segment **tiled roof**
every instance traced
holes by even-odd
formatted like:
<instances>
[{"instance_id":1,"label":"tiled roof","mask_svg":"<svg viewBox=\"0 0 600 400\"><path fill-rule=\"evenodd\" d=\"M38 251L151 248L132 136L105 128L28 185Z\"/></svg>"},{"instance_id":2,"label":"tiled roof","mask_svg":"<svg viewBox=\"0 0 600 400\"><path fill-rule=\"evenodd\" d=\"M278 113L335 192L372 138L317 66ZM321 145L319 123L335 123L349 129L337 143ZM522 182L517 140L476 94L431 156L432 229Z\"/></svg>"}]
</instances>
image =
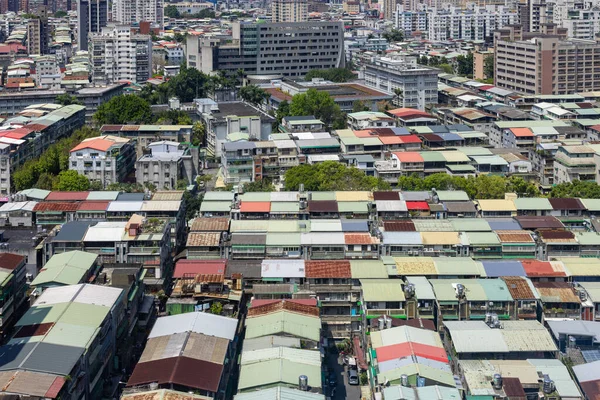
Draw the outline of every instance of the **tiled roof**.
<instances>
[{"instance_id":1,"label":"tiled roof","mask_svg":"<svg viewBox=\"0 0 600 400\"><path fill-rule=\"evenodd\" d=\"M305 272L306 278L351 278L351 269L350 262L346 260L331 260L327 261L305 261Z\"/></svg>"},{"instance_id":2,"label":"tiled roof","mask_svg":"<svg viewBox=\"0 0 600 400\"><path fill-rule=\"evenodd\" d=\"M379 239L370 235L369 233L345 233L344 236L345 244L350 245L359 245L366 244L364 245L373 244L379 244Z\"/></svg>"},{"instance_id":3,"label":"tiled roof","mask_svg":"<svg viewBox=\"0 0 600 400\"><path fill-rule=\"evenodd\" d=\"M383 221L385 231L390 232L415 232L416 230L414 223L411 221Z\"/></svg>"},{"instance_id":4,"label":"tiled roof","mask_svg":"<svg viewBox=\"0 0 600 400\"><path fill-rule=\"evenodd\" d=\"M193 232L218 232L227 231L229 228L229 218L196 218L193 222L190 231Z\"/></svg>"},{"instance_id":5,"label":"tiled roof","mask_svg":"<svg viewBox=\"0 0 600 400\"><path fill-rule=\"evenodd\" d=\"M281 301L274 303L265 304L260 306L252 307L248 310L247 317L250 318L265 315L284 310L290 312L319 317L319 311L318 307L311 306L294 302L287 301L282 299Z\"/></svg>"},{"instance_id":6,"label":"tiled roof","mask_svg":"<svg viewBox=\"0 0 600 400\"><path fill-rule=\"evenodd\" d=\"M221 233L215 232L193 232L189 233L186 245L194 247L195 246L206 246L215 247L219 246L221 235Z\"/></svg>"},{"instance_id":7,"label":"tiled roof","mask_svg":"<svg viewBox=\"0 0 600 400\"><path fill-rule=\"evenodd\" d=\"M35 212L75 212L79 207L79 203L61 202L56 202L52 203L45 202L36 204L33 210Z\"/></svg>"},{"instance_id":8,"label":"tiled roof","mask_svg":"<svg viewBox=\"0 0 600 400\"><path fill-rule=\"evenodd\" d=\"M515 300L524 299L526 300L531 299L535 299L535 296L528 283L524 278L520 277L509 277L507 276L500 279L503 279L511 295Z\"/></svg>"},{"instance_id":9,"label":"tiled roof","mask_svg":"<svg viewBox=\"0 0 600 400\"><path fill-rule=\"evenodd\" d=\"M516 231L509 230L507 231L496 231L496 233L501 242L506 243L534 243L534 240L529 232L525 231L516 230Z\"/></svg>"},{"instance_id":10,"label":"tiled roof","mask_svg":"<svg viewBox=\"0 0 600 400\"><path fill-rule=\"evenodd\" d=\"M49 193L45 200L48 201L82 201L86 200L90 193L86 191L74 192L66 192L54 191Z\"/></svg>"}]
</instances>

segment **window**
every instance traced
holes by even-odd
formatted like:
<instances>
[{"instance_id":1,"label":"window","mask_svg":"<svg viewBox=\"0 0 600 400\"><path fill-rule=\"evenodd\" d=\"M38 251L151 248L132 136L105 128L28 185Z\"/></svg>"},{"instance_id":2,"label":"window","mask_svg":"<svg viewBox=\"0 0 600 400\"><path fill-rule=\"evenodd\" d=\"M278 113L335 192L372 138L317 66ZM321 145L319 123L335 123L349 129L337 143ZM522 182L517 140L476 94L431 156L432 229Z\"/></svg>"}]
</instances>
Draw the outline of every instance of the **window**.
<instances>
[{"instance_id":1,"label":"window","mask_svg":"<svg viewBox=\"0 0 600 400\"><path fill-rule=\"evenodd\" d=\"M71 163L72 168L73 167L77 167L77 163L78 162L74 161L72 162Z\"/></svg>"},{"instance_id":2,"label":"window","mask_svg":"<svg viewBox=\"0 0 600 400\"><path fill-rule=\"evenodd\" d=\"M96 167L101 167L101 161L96 161Z\"/></svg>"}]
</instances>

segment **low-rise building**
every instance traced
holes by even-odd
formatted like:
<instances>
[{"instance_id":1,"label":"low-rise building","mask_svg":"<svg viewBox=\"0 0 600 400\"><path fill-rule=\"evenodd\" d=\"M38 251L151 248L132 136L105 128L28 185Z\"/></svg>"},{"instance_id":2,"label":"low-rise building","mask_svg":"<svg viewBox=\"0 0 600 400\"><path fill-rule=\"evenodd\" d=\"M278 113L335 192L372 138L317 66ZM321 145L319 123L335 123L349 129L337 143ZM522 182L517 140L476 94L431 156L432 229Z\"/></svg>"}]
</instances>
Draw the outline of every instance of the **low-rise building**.
<instances>
[{"instance_id":1,"label":"low-rise building","mask_svg":"<svg viewBox=\"0 0 600 400\"><path fill-rule=\"evenodd\" d=\"M195 169L189 150L178 142L170 141L159 141L148 144L149 153L145 154L135 162L136 180L139 184L152 183L158 190L168 190L175 189L179 180L183 179L190 185L193 181L197 167Z\"/></svg>"}]
</instances>

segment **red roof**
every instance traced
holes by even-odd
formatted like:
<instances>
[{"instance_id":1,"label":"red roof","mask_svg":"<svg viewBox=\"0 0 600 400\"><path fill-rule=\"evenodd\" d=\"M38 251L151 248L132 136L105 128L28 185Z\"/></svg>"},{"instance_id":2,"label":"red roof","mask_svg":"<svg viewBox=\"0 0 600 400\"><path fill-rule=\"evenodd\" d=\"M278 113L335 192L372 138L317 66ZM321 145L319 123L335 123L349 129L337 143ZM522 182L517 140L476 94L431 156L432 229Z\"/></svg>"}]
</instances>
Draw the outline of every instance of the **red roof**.
<instances>
[{"instance_id":1,"label":"red roof","mask_svg":"<svg viewBox=\"0 0 600 400\"><path fill-rule=\"evenodd\" d=\"M567 274L563 271L558 271L554 269L551 263L547 261L528 260L521 261L523 269L524 269L528 277L563 277Z\"/></svg>"},{"instance_id":2,"label":"red roof","mask_svg":"<svg viewBox=\"0 0 600 400\"><path fill-rule=\"evenodd\" d=\"M390 114L400 118L411 118L426 117L433 118L430 114L426 113L426 112L415 109L409 108L399 108L397 109L386 111Z\"/></svg>"},{"instance_id":3,"label":"red roof","mask_svg":"<svg viewBox=\"0 0 600 400\"><path fill-rule=\"evenodd\" d=\"M240 211L244 213L245 212L250 212L269 213L271 204L270 202L260 202L242 201L240 207Z\"/></svg>"},{"instance_id":4,"label":"red roof","mask_svg":"<svg viewBox=\"0 0 600 400\"><path fill-rule=\"evenodd\" d=\"M490 89L495 88L495 86L491 85L482 85L484 86L479 86L477 89L481 91L486 91Z\"/></svg>"},{"instance_id":5,"label":"red roof","mask_svg":"<svg viewBox=\"0 0 600 400\"><path fill-rule=\"evenodd\" d=\"M528 128L510 128L511 132L513 133L515 137L533 137L533 132Z\"/></svg>"},{"instance_id":6,"label":"red roof","mask_svg":"<svg viewBox=\"0 0 600 400\"><path fill-rule=\"evenodd\" d=\"M13 270L20 266L24 262L25 258L24 256L12 253L0 253L0 268L6 269Z\"/></svg>"},{"instance_id":7,"label":"red roof","mask_svg":"<svg viewBox=\"0 0 600 400\"><path fill-rule=\"evenodd\" d=\"M227 260L223 259L213 260L192 260L185 259L177 261L173 276L174 278L193 277L200 274L213 274L224 275L226 267Z\"/></svg>"},{"instance_id":8,"label":"red roof","mask_svg":"<svg viewBox=\"0 0 600 400\"><path fill-rule=\"evenodd\" d=\"M354 135L357 137L371 137L376 135L373 135L373 131L369 129L365 129L367 130L359 130L353 131Z\"/></svg>"},{"instance_id":9,"label":"red roof","mask_svg":"<svg viewBox=\"0 0 600 400\"><path fill-rule=\"evenodd\" d=\"M378 136L379 140L384 144L399 144L406 143L403 141L403 137L399 136Z\"/></svg>"},{"instance_id":10,"label":"red roof","mask_svg":"<svg viewBox=\"0 0 600 400\"><path fill-rule=\"evenodd\" d=\"M258 307L269 304L274 304L282 301L278 299L252 299L251 301L250 308L254 307ZM317 302L316 298L311 298L307 299L286 299L287 302L293 303L310 306L317 306Z\"/></svg>"},{"instance_id":11,"label":"red roof","mask_svg":"<svg viewBox=\"0 0 600 400\"><path fill-rule=\"evenodd\" d=\"M420 143L422 142L420 138L416 135L404 135L399 137L401 138L403 144L412 143Z\"/></svg>"},{"instance_id":12,"label":"red roof","mask_svg":"<svg viewBox=\"0 0 600 400\"><path fill-rule=\"evenodd\" d=\"M39 203L35 205L33 211L36 212L74 212L78 210L79 204L70 202L45 202L43 203Z\"/></svg>"},{"instance_id":13,"label":"red roof","mask_svg":"<svg viewBox=\"0 0 600 400\"><path fill-rule=\"evenodd\" d=\"M4 137L16 139L21 139L26 136L33 132L31 129L23 127L19 128L18 128L1 132L0 137Z\"/></svg>"},{"instance_id":14,"label":"red roof","mask_svg":"<svg viewBox=\"0 0 600 400\"><path fill-rule=\"evenodd\" d=\"M79 206L78 211L106 211L110 202L111 201L84 201L80 203L79 202Z\"/></svg>"},{"instance_id":15,"label":"red roof","mask_svg":"<svg viewBox=\"0 0 600 400\"><path fill-rule=\"evenodd\" d=\"M59 376L55 378L55 379L48 389L49 390L45 393L44 397L49 398L56 398L62 389L63 385L64 387L65 380L66 379L61 376Z\"/></svg>"},{"instance_id":16,"label":"red roof","mask_svg":"<svg viewBox=\"0 0 600 400\"><path fill-rule=\"evenodd\" d=\"M377 244L377 240L368 233L345 233L344 236L345 240L345 244L350 245L360 245Z\"/></svg>"},{"instance_id":17,"label":"red roof","mask_svg":"<svg viewBox=\"0 0 600 400\"><path fill-rule=\"evenodd\" d=\"M364 352L360 344L360 339L358 336L354 336L352 341L353 345L354 353L356 356L358 362L358 366L363 370L365 370L368 368L368 364L365 361Z\"/></svg>"},{"instance_id":18,"label":"red roof","mask_svg":"<svg viewBox=\"0 0 600 400\"><path fill-rule=\"evenodd\" d=\"M406 205L408 210L423 210L427 211L430 209L428 203L424 201L406 201Z\"/></svg>"},{"instance_id":19,"label":"red roof","mask_svg":"<svg viewBox=\"0 0 600 400\"><path fill-rule=\"evenodd\" d=\"M32 124L28 124L27 127L29 129L36 132L40 132L47 128L48 128L49 125L46 125L38 123L34 123Z\"/></svg>"},{"instance_id":20,"label":"red roof","mask_svg":"<svg viewBox=\"0 0 600 400\"><path fill-rule=\"evenodd\" d=\"M92 149L100 151L106 151L116 143L111 140L103 138L99 138L95 139L82 141L82 142L69 151L72 152L84 149Z\"/></svg>"},{"instance_id":21,"label":"red roof","mask_svg":"<svg viewBox=\"0 0 600 400\"><path fill-rule=\"evenodd\" d=\"M426 345L414 342L406 342L404 343L396 344L388 346L384 346L376 349L377 359L380 362L402 358L413 355L441 362L446 363L448 362L447 354L443 348L434 346Z\"/></svg>"},{"instance_id":22,"label":"red roof","mask_svg":"<svg viewBox=\"0 0 600 400\"><path fill-rule=\"evenodd\" d=\"M89 192L85 191L75 192L68 192L52 191L45 199L45 201L85 201L89 195Z\"/></svg>"},{"instance_id":23,"label":"red roof","mask_svg":"<svg viewBox=\"0 0 600 400\"><path fill-rule=\"evenodd\" d=\"M305 272L306 278L351 278L351 268L349 260L329 260L327 261L305 261Z\"/></svg>"},{"instance_id":24,"label":"red roof","mask_svg":"<svg viewBox=\"0 0 600 400\"><path fill-rule=\"evenodd\" d=\"M400 162L406 162L411 163L424 162L424 160L420 154L419 152L395 152L392 154L397 157Z\"/></svg>"}]
</instances>

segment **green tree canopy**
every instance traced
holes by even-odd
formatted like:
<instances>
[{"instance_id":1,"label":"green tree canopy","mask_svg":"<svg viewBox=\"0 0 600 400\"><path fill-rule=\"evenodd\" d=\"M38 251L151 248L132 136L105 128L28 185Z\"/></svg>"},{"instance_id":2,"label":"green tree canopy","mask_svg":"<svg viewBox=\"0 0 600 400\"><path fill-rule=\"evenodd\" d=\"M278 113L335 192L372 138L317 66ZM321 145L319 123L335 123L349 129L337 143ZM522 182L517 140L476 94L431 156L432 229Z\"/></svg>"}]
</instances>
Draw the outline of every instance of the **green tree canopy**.
<instances>
[{"instance_id":1,"label":"green tree canopy","mask_svg":"<svg viewBox=\"0 0 600 400\"><path fill-rule=\"evenodd\" d=\"M313 115L334 129L341 129L345 128L346 119L345 115L327 92L321 92L311 87L306 93L300 93L293 96L290 106L289 115L298 116L308 116Z\"/></svg>"},{"instance_id":2,"label":"green tree canopy","mask_svg":"<svg viewBox=\"0 0 600 400\"><path fill-rule=\"evenodd\" d=\"M201 122L197 122L193 124L191 139L191 144L194 146L200 146L204 144L204 142L206 134L206 126Z\"/></svg>"},{"instance_id":3,"label":"green tree canopy","mask_svg":"<svg viewBox=\"0 0 600 400\"><path fill-rule=\"evenodd\" d=\"M189 114L184 111L178 110L167 110L159 113L157 116L156 124L175 125L192 125L193 122Z\"/></svg>"},{"instance_id":4,"label":"green tree canopy","mask_svg":"<svg viewBox=\"0 0 600 400\"><path fill-rule=\"evenodd\" d=\"M330 69L316 69L308 71L304 78L306 81L310 81L314 78L320 78L334 82L339 83L347 82L356 79L356 75L352 71L351 69L345 68L334 68Z\"/></svg>"},{"instance_id":5,"label":"green tree canopy","mask_svg":"<svg viewBox=\"0 0 600 400\"><path fill-rule=\"evenodd\" d=\"M148 102L139 96L130 94L113 97L107 102L100 105L94 117L95 121L100 124L125 124L130 123L139 124L150 123L153 119L151 108Z\"/></svg>"},{"instance_id":6,"label":"green tree canopy","mask_svg":"<svg viewBox=\"0 0 600 400\"><path fill-rule=\"evenodd\" d=\"M270 179L263 179L257 181L245 183L243 184L243 188L245 192L271 192L275 191L275 187Z\"/></svg>"},{"instance_id":7,"label":"green tree canopy","mask_svg":"<svg viewBox=\"0 0 600 400\"><path fill-rule=\"evenodd\" d=\"M362 171L354 167L350 167L342 163L335 161L326 161L321 163L309 165L305 164L294 167L285 172L285 190L298 190L300 184L304 184L305 190L312 191L329 191L334 190L345 191L368 190L386 190L391 187L388 183L380 179L368 176Z\"/></svg>"},{"instance_id":8,"label":"green tree canopy","mask_svg":"<svg viewBox=\"0 0 600 400\"><path fill-rule=\"evenodd\" d=\"M247 102L256 105L260 105L270 97L270 94L263 89L255 85L248 85L240 88L239 90L239 94L242 99Z\"/></svg>"},{"instance_id":9,"label":"green tree canopy","mask_svg":"<svg viewBox=\"0 0 600 400\"><path fill-rule=\"evenodd\" d=\"M370 111L370 108L366 106L365 102L360 100L357 100L353 102L353 108L352 112Z\"/></svg>"},{"instance_id":10,"label":"green tree canopy","mask_svg":"<svg viewBox=\"0 0 600 400\"><path fill-rule=\"evenodd\" d=\"M181 16L176 6L172 5L167 5L164 10L164 16L171 18L175 18L176 19L181 17Z\"/></svg>"},{"instance_id":11,"label":"green tree canopy","mask_svg":"<svg viewBox=\"0 0 600 400\"><path fill-rule=\"evenodd\" d=\"M550 198L572 198L570 197L585 198L596 199L600 198L600 186L596 182L590 181L582 181L576 180L569 183L563 183L556 185L550 190Z\"/></svg>"},{"instance_id":12,"label":"green tree canopy","mask_svg":"<svg viewBox=\"0 0 600 400\"><path fill-rule=\"evenodd\" d=\"M457 68L457 73L462 76L469 77L473 77L473 53L469 52L467 56L460 55L456 58Z\"/></svg>"},{"instance_id":13,"label":"green tree canopy","mask_svg":"<svg viewBox=\"0 0 600 400\"><path fill-rule=\"evenodd\" d=\"M494 55L492 54L487 56L484 60L484 72L483 70L486 79L493 79L494 77Z\"/></svg>"},{"instance_id":14,"label":"green tree canopy","mask_svg":"<svg viewBox=\"0 0 600 400\"><path fill-rule=\"evenodd\" d=\"M73 104L81 104L81 102L74 96L67 93L63 93L65 94L58 95L56 98L56 103L65 106Z\"/></svg>"},{"instance_id":15,"label":"green tree canopy","mask_svg":"<svg viewBox=\"0 0 600 400\"><path fill-rule=\"evenodd\" d=\"M67 16L68 14L67 12L62 10L59 10L55 12L54 17L57 18L63 18Z\"/></svg>"},{"instance_id":16,"label":"green tree canopy","mask_svg":"<svg viewBox=\"0 0 600 400\"><path fill-rule=\"evenodd\" d=\"M86 191L90 188L90 183L87 177L79 174L73 170L67 170L59 173L57 179L55 180L53 189L60 191Z\"/></svg>"},{"instance_id":17,"label":"green tree canopy","mask_svg":"<svg viewBox=\"0 0 600 400\"><path fill-rule=\"evenodd\" d=\"M399 42L404 40L404 35L402 31L396 29L392 29L392 30L384 32L382 35L387 41L391 43L395 42Z\"/></svg>"}]
</instances>

